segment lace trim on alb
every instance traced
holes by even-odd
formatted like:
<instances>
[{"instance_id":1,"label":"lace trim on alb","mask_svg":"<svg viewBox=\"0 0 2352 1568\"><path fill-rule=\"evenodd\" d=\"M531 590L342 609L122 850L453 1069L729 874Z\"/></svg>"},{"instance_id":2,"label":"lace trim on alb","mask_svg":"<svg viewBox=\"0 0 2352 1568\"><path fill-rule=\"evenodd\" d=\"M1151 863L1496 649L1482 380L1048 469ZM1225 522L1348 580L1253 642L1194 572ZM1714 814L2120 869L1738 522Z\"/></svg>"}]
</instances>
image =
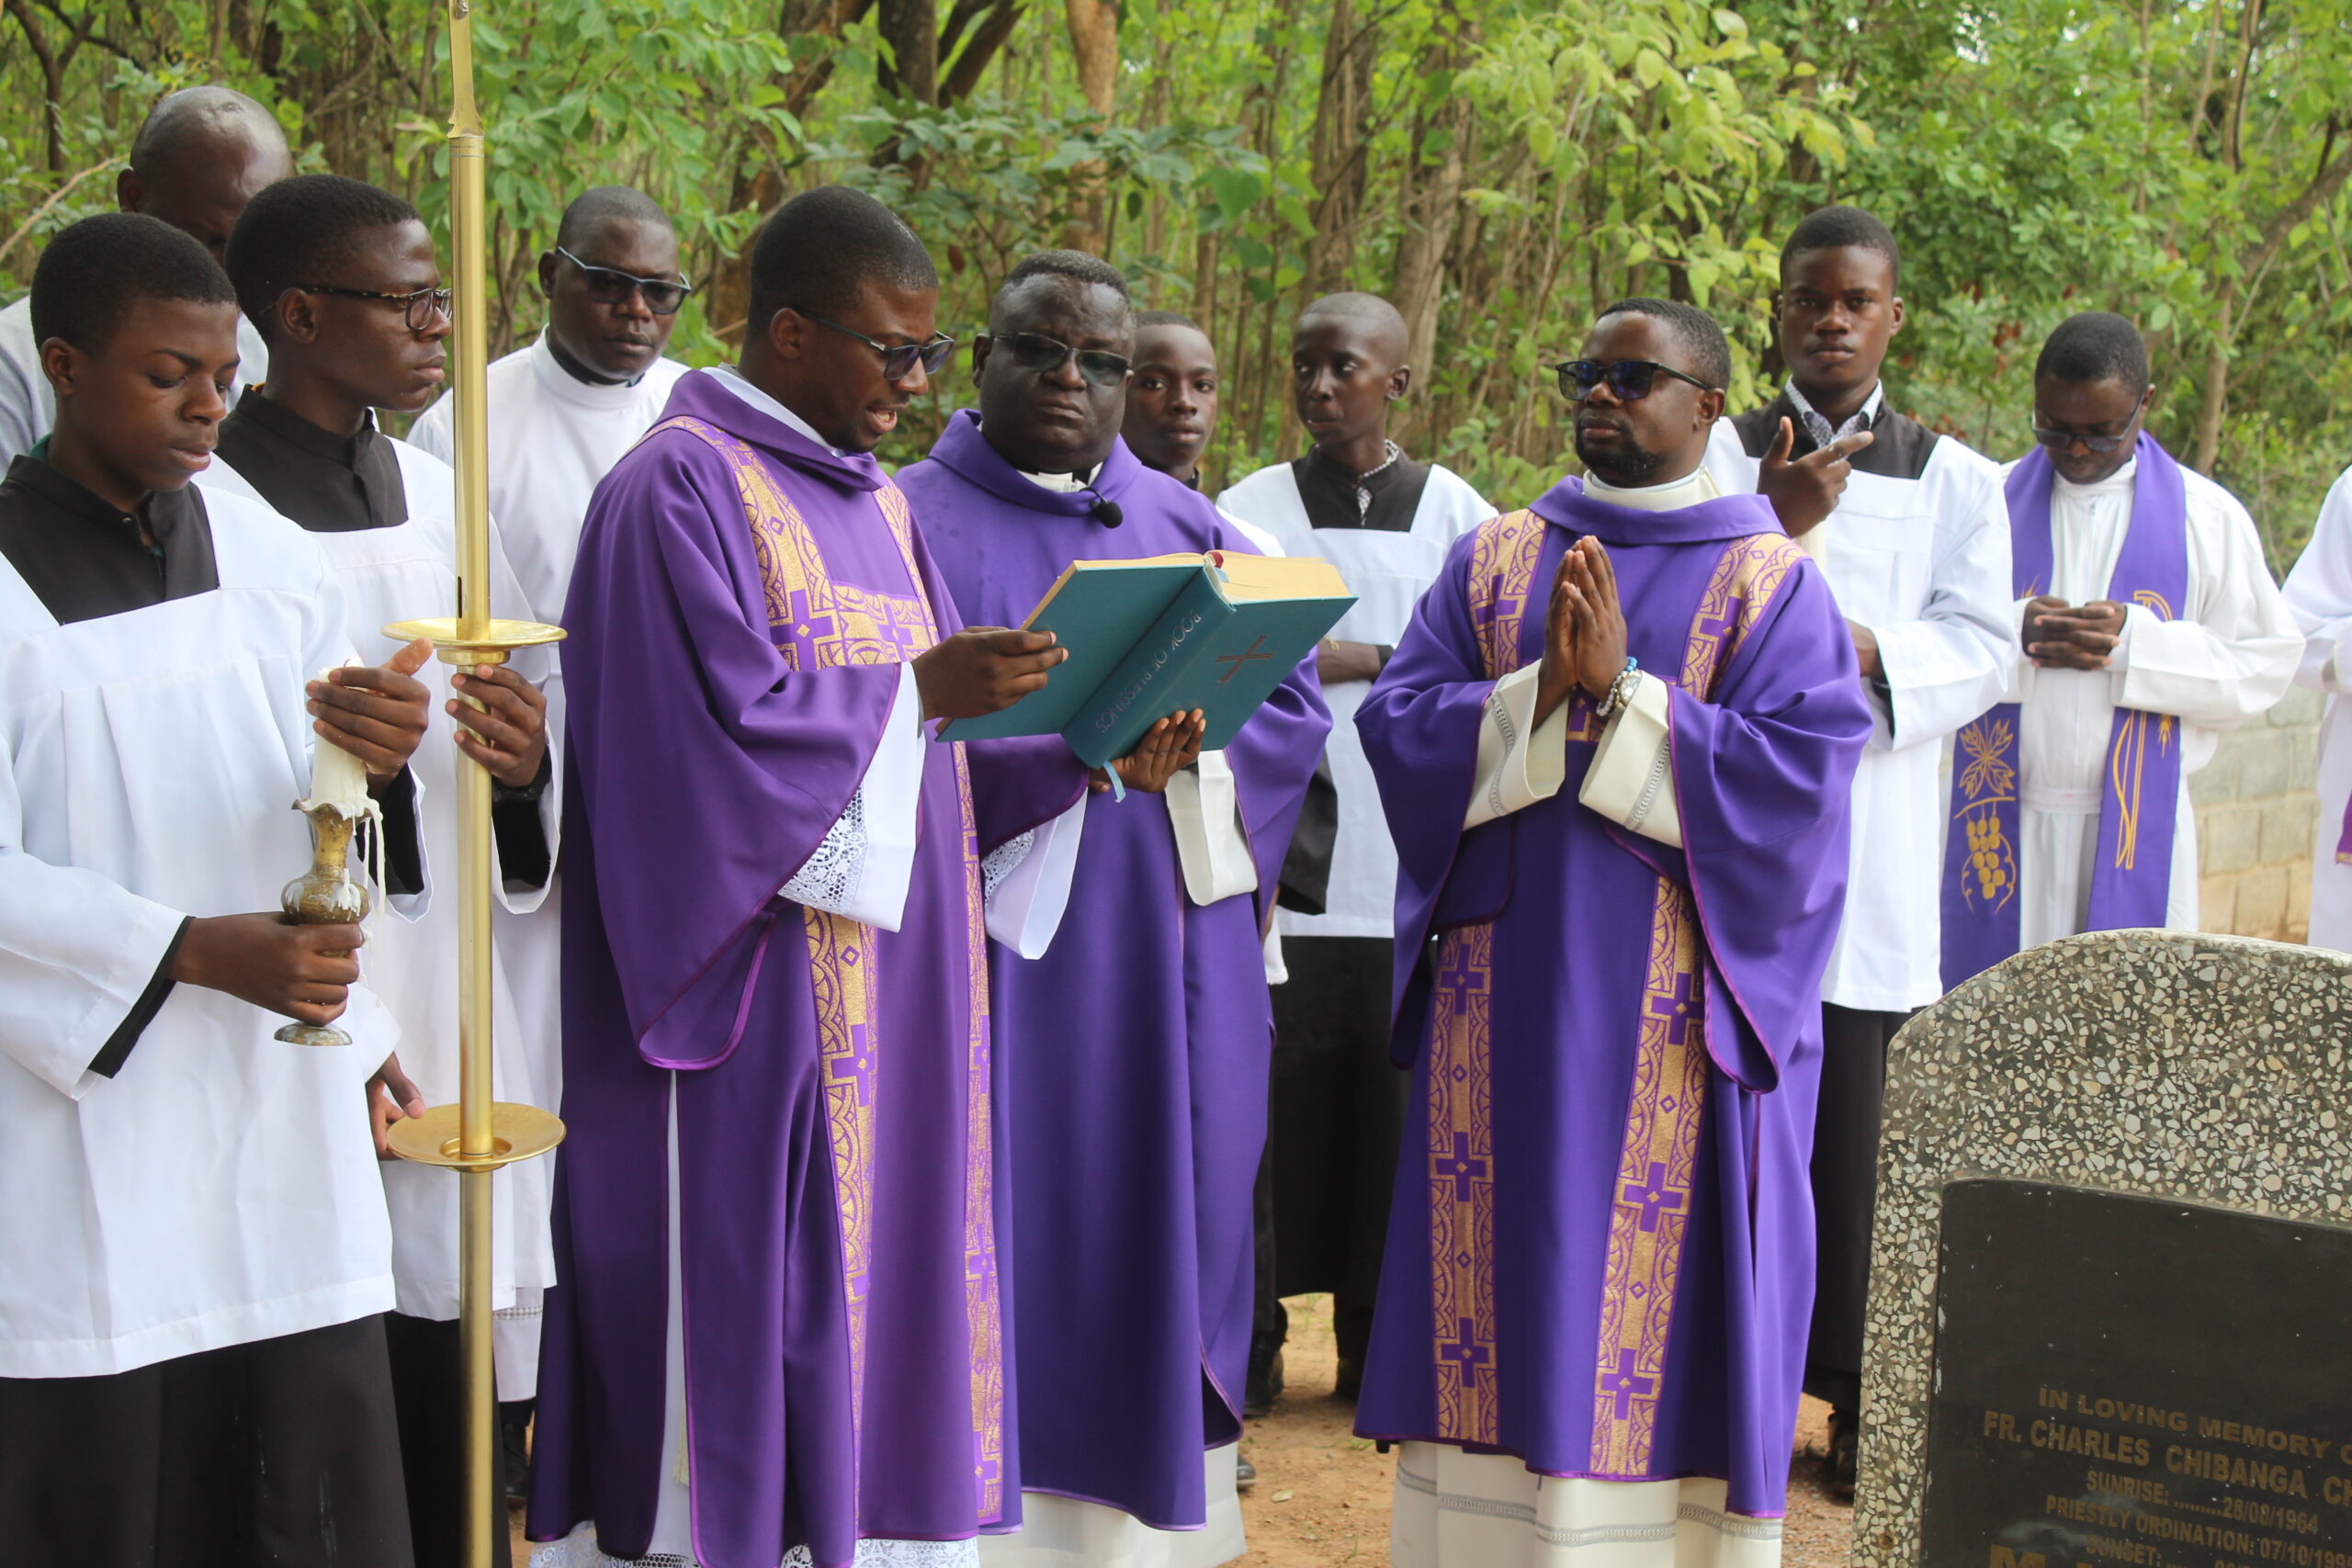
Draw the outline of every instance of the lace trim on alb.
<instances>
[{"instance_id":1,"label":"lace trim on alb","mask_svg":"<svg viewBox=\"0 0 2352 1568\"><path fill-rule=\"evenodd\" d=\"M1033 829L1019 835L983 856L982 868L986 896L992 897L1001 883L1016 870L1031 852L1036 839L1036 830Z\"/></svg>"},{"instance_id":2,"label":"lace trim on alb","mask_svg":"<svg viewBox=\"0 0 2352 1568\"><path fill-rule=\"evenodd\" d=\"M861 883L868 842L865 823L864 794L862 784L810 857L784 886L781 895L791 901L834 912L847 908Z\"/></svg>"}]
</instances>

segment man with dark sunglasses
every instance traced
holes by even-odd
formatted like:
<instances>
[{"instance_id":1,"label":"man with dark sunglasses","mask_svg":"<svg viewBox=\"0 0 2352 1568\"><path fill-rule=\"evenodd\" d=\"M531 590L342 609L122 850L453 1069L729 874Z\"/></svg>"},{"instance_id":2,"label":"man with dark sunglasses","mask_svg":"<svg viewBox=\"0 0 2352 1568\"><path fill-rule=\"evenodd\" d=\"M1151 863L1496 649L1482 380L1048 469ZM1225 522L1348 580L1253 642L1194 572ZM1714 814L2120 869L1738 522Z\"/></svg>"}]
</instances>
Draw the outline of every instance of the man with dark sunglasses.
<instances>
[{"instance_id":1,"label":"man with dark sunglasses","mask_svg":"<svg viewBox=\"0 0 2352 1568\"><path fill-rule=\"evenodd\" d=\"M353 645L379 660L393 647L381 628L447 601L456 567L454 474L446 463L380 430L376 411L417 412L441 390L450 317L432 237L415 209L397 195L344 176L311 174L279 182L254 197L230 237L227 267L243 310L271 346L270 375L222 422L216 462L198 483L258 499L311 535L327 561ZM551 657L526 649L507 666L461 674L433 660L416 673L443 715L410 764L422 842L388 856L396 914L369 949L369 976L401 1023L403 1063L431 1105L458 1098L458 900L425 896L431 871L457 863L460 751L492 773L501 902L492 964L494 1006L504 1020L497 1060L499 1098L555 1109L551 1039L538 1021L522 1030L509 964L553 964L560 931L545 903L556 846L560 794L547 695ZM392 1215L398 1310L387 1320L419 1568L462 1561L464 1470L445 1438L460 1416L455 1208L440 1171L393 1159L381 1168ZM548 1216L551 1174L525 1162L502 1178L500 1308L554 1279ZM493 528L491 590L494 615L529 619L534 607L519 588Z\"/></svg>"},{"instance_id":2,"label":"man with dark sunglasses","mask_svg":"<svg viewBox=\"0 0 2352 1568\"><path fill-rule=\"evenodd\" d=\"M1849 628L1874 721L1857 773L1846 912L1823 984L1824 1071L1811 1168L1819 1247L1805 1390L1829 1404L1833 1488L1849 1497L1855 1476L1865 1304L1888 1043L1913 1013L1942 994L1937 893L1947 821L1944 768L1954 734L1999 700L2009 661L2007 528L1995 465L1955 439L1931 432L1893 407L1880 372L1904 319L1896 241L1879 220L1859 208L1832 205L1802 219L1783 243L1772 321L1789 378L1771 401L1717 425L1708 461L1725 489L1763 492L1791 533L1818 559Z\"/></svg>"},{"instance_id":3,"label":"man with dark sunglasses","mask_svg":"<svg viewBox=\"0 0 2352 1568\"><path fill-rule=\"evenodd\" d=\"M1242 1551L1236 1463L1252 1299L1252 1192L1264 1135L1271 1019L1261 946L1278 869L1329 723L1308 660L1295 670L1223 750L1202 753L1199 713L1171 715L1137 757L1115 764L1125 798L1093 792L1027 852L1047 864L1077 838L1058 936L996 918L991 995L1009 1097L1023 1530L982 1541L983 1564L1036 1568L1084 1561L1208 1566ZM975 354L979 408L954 414L929 457L901 476L960 614L975 621L1017 626L1073 560L1250 549L1205 497L1140 463L1120 435L1135 329L1125 278L1094 255L1049 250L1016 265L996 295ZM1122 1280L1115 1310L1102 1290Z\"/></svg>"},{"instance_id":4,"label":"man with dark sunglasses","mask_svg":"<svg viewBox=\"0 0 2352 1568\"><path fill-rule=\"evenodd\" d=\"M554 244L538 258L537 283L547 304L547 323L537 340L489 367L490 504L527 599L545 617L560 615L588 502L597 481L659 417L685 366L664 355L683 308L695 292L679 269L679 242L670 217L657 203L630 186L597 186L581 194L564 209ZM453 404L446 395L418 420L408 439L445 461L452 457Z\"/></svg>"},{"instance_id":5,"label":"man with dark sunglasses","mask_svg":"<svg viewBox=\"0 0 2352 1568\"><path fill-rule=\"evenodd\" d=\"M1274 1263L1261 1280L1247 1399L1261 1415L1282 1390L1286 1295L1331 1292L1337 1348L1336 1393L1350 1399L1362 1381L1404 1106L1404 1080L1386 1057L1396 861L1352 717L1456 537L1495 513L1473 487L1442 465L1417 460L1389 436L1390 417L1413 387L1407 323L1392 303L1373 294L1344 292L1313 300L1293 324L1289 349L1294 408L1311 442L1304 456L1252 472L1219 495L1220 508L1274 534L1285 553L1331 559L1358 598L1318 650L1317 671L1335 720L1325 759L1330 793L1312 795L1284 869L1279 923L1288 979L1273 992L1276 1020L1262 1256Z\"/></svg>"},{"instance_id":6,"label":"man with dark sunglasses","mask_svg":"<svg viewBox=\"0 0 2352 1568\"><path fill-rule=\"evenodd\" d=\"M667 212L642 193L628 186L598 186L574 198L562 214L554 245L538 259L538 284L547 303L547 324L536 341L488 367L489 505L525 599L543 619L560 616L587 506L597 481L655 421L686 367L662 355L691 288L679 271L678 240ZM526 1286L496 1322L505 1491L518 1504L527 1492L526 1434L537 1378L541 1292ZM517 942L503 953L525 1038L517 1046L551 1065L558 1057L560 1001L557 943ZM454 460L454 403L446 394L419 418L407 439L446 463ZM539 919L560 926L558 886Z\"/></svg>"},{"instance_id":7,"label":"man with dark sunglasses","mask_svg":"<svg viewBox=\"0 0 2352 1568\"><path fill-rule=\"evenodd\" d=\"M981 854L1055 818L1085 792L1086 774L1059 739L935 743L933 721L993 713L1039 687L1063 655L1047 634L962 626L902 494L871 455L928 384L920 354L893 376L894 349L934 342L938 274L917 235L871 196L836 185L797 195L764 223L752 247L747 332L736 364L682 376L662 421L611 468L590 503L565 612L571 853L564 905L564 1118L557 1230L565 1277L548 1295L527 1530L571 1560L738 1563L897 1562L1018 1520L1018 1451L1009 1428L1010 1291L1000 1285L1009 1177L989 1021Z\"/></svg>"},{"instance_id":8,"label":"man with dark sunglasses","mask_svg":"<svg viewBox=\"0 0 2352 1568\"><path fill-rule=\"evenodd\" d=\"M1393 1054L1413 1080L1356 1432L1400 1444L1390 1548L1396 1568L1471 1568L1542 1560L1565 1538L1646 1541L1640 1561L1732 1562L1778 1548L1813 1272L1805 1159L1821 1051L1819 994L1847 877L1848 784L1871 724L1849 639L1824 577L1758 496L1723 493L1703 462L1732 367L1720 326L1693 306L1637 298L1605 310L1569 369L1575 447L1586 471L1459 540L1356 717L1399 853Z\"/></svg>"},{"instance_id":9,"label":"man with dark sunglasses","mask_svg":"<svg viewBox=\"0 0 2352 1568\"><path fill-rule=\"evenodd\" d=\"M2304 649L2293 615L2267 570L2258 533L2244 506L2212 480L2178 464L2143 425L2153 392L2144 344L2134 323L2112 312L2085 311L2059 324L2036 361L2030 451L2003 473L2012 546L2017 660L2004 704L1962 733L1955 759L1943 905L1944 981L1952 986L2023 948L2085 931L2143 927L2197 929L2199 859L2188 776L2212 758L2219 733L2260 716L2286 692Z\"/></svg>"}]
</instances>

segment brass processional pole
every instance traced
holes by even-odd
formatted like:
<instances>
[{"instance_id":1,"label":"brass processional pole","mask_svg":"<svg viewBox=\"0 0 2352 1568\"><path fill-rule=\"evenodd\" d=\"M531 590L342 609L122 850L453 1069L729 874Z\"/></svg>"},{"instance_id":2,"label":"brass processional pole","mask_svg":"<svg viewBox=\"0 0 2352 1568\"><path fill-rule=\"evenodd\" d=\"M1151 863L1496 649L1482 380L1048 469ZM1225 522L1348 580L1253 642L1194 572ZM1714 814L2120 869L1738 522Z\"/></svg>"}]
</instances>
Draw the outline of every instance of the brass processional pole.
<instances>
[{"instance_id":1,"label":"brass processional pole","mask_svg":"<svg viewBox=\"0 0 2352 1568\"><path fill-rule=\"evenodd\" d=\"M483 766L458 753L458 831L460 1097L458 1104L439 1106L394 1127L390 1141L401 1157L455 1169L460 1184L460 1341L465 1386L466 1568L491 1568L496 1523L496 1424L492 1351L492 1179L496 1168L548 1152L564 1135L560 1119L533 1106L493 1102L492 779ZM515 649L552 642L564 636L558 626L491 618L487 488L485 156L481 124L473 91L469 0L447 0L453 90L448 146L451 199L455 471L457 483L458 615L394 623L386 633L401 641L430 638L443 661L468 670L497 666Z\"/></svg>"}]
</instances>

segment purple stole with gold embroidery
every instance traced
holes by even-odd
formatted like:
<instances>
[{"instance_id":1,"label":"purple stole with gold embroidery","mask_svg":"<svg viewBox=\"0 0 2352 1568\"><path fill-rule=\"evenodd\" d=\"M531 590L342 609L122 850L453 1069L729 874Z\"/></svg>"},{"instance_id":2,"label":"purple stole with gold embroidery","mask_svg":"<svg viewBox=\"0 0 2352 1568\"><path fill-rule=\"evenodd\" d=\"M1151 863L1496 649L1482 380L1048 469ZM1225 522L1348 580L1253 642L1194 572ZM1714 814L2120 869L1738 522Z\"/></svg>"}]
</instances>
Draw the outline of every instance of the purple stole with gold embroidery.
<instances>
[{"instance_id":1,"label":"purple stole with gold embroidery","mask_svg":"<svg viewBox=\"0 0 2352 1568\"><path fill-rule=\"evenodd\" d=\"M1955 743L1952 802L1942 908L1943 982L1947 990L2018 952L2020 942L2018 855L2022 788L2019 706L1997 706L1961 730ZM2117 707L2108 749L2086 929L2098 931L2165 925L2181 766L2179 725L2173 716ZM2185 485L2179 466L2151 435L2138 437L2132 516L2108 589L2109 601L2142 606L2161 619L2172 620L2184 606L2188 584ZM2021 600L2046 592L2054 558L2051 517L2053 469L2039 447L2013 468L2005 487L2012 530L2014 592Z\"/></svg>"},{"instance_id":2,"label":"purple stole with gold embroidery","mask_svg":"<svg viewBox=\"0 0 2352 1568\"><path fill-rule=\"evenodd\" d=\"M774 644L788 668L798 671L897 661L926 651L939 641L937 622L922 595L924 578L915 554L913 517L904 494L886 480L875 495L917 598L911 604L835 582L797 510L748 442L699 418L685 414L665 420L648 434L681 430L703 441L728 461L760 563ZM872 928L844 916L803 904L802 914L819 1037L848 1312L853 1431L863 1432L866 1395L867 1310L874 1260L876 1095L880 1065L870 1041L880 1032L886 990ZM968 1029L965 1100L965 1304L973 1356L972 1402L978 1508L983 1523L1003 1517L1004 1371L994 1216L990 1040L982 886L969 771L963 747L956 745L953 761L964 845ZM757 977L781 899L765 913L751 973ZM743 1028L753 987L747 982L736 1032Z\"/></svg>"}]
</instances>

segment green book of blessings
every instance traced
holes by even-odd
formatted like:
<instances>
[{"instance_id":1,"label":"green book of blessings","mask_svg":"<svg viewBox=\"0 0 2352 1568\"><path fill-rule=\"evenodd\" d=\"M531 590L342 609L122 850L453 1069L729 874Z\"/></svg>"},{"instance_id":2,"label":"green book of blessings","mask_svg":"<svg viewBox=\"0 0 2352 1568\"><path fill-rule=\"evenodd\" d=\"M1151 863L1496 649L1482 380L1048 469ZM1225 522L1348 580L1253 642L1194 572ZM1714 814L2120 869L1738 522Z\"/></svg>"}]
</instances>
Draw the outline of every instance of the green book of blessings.
<instances>
[{"instance_id":1,"label":"green book of blessings","mask_svg":"<svg viewBox=\"0 0 2352 1568\"><path fill-rule=\"evenodd\" d=\"M1050 630L1070 656L1049 672L1046 685L992 715L952 721L939 731L943 739L972 739L1061 734L1080 760L1091 767L1131 753L1153 723L1174 713L1202 709L1205 724L1204 749L1221 749L1355 601L1333 565L1320 558L1265 557L1219 551L1124 560L1074 561L1023 624L1024 629Z\"/></svg>"}]
</instances>

